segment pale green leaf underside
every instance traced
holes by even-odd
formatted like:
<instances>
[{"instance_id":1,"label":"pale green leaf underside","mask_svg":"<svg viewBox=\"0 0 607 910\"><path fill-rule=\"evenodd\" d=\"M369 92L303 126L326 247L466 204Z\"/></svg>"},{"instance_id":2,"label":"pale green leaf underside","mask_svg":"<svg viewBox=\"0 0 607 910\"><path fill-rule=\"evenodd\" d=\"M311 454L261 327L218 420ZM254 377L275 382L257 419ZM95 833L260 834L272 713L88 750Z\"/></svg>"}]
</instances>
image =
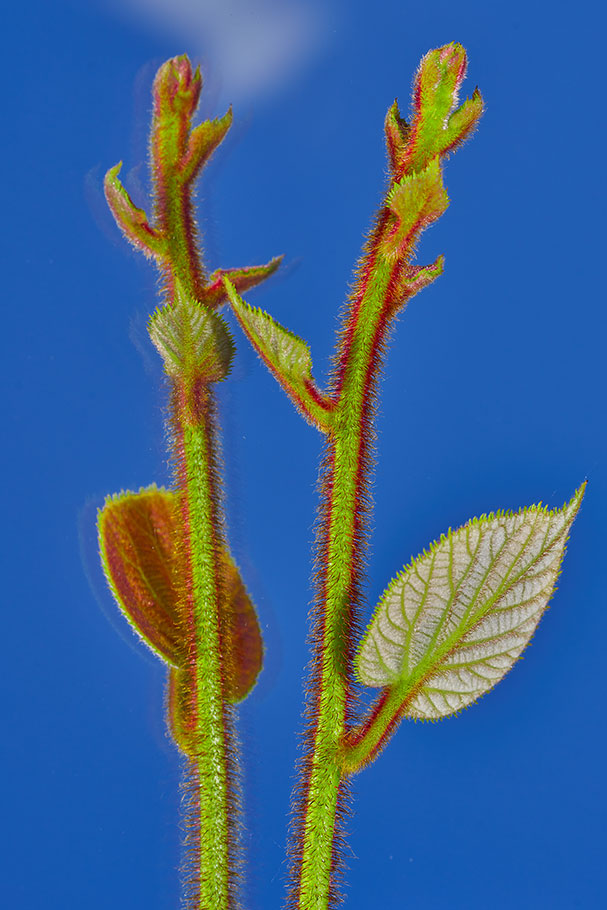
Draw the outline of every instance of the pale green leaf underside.
<instances>
[{"instance_id":1,"label":"pale green leaf underside","mask_svg":"<svg viewBox=\"0 0 607 910\"><path fill-rule=\"evenodd\" d=\"M228 374L233 353L233 343L228 330L222 318L197 301L190 299L176 281L175 301L155 311L150 319L149 330L151 339L163 358L167 372L171 375L178 375L187 369L197 369L207 381L218 381Z\"/></svg>"},{"instance_id":2,"label":"pale green leaf underside","mask_svg":"<svg viewBox=\"0 0 607 910\"><path fill-rule=\"evenodd\" d=\"M384 593L358 651L356 663L358 678L372 687L397 686L402 693L406 716L423 719L435 719L458 712L494 686L510 669L528 643L552 595L570 528L584 493L584 484L564 508L551 511L536 505L514 514L497 514L474 519L456 531L444 536L395 578Z\"/></svg>"}]
</instances>

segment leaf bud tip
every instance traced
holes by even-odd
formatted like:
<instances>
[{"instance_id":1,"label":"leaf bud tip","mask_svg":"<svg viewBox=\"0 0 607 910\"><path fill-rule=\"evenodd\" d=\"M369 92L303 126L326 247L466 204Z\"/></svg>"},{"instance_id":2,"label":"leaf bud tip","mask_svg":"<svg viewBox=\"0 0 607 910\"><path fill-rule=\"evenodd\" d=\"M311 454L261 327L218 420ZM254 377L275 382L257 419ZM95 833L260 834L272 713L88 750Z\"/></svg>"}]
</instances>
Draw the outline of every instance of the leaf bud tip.
<instances>
[{"instance_id":1,"label":"leaf bud tip","mask_svg":"<svg viewBox=\"0 0 607 910\"><path fill-rule=\"evenodd\" d=\"M193 73L189 57L185 54L170 59L163 64L158 71L153 85L154 111L157 116L179 114L191 117L196 109L199 100L202 84L202 79L199 66Z\"/></svg>"}]
</instances>

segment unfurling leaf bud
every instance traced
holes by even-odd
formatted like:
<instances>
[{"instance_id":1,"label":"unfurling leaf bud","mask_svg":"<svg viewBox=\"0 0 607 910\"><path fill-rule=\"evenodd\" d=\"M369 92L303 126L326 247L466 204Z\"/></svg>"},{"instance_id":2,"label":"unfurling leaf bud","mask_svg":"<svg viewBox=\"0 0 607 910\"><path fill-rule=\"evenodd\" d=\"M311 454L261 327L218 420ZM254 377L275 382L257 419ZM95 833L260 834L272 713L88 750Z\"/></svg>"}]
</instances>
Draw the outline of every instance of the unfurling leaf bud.
<instances>
[{"instance_id":1,"label":"unfurling leaf bud","mask_svg":"<svg viewBox=\"0 0 607 910\"><path fill-rule=\"evenodd\" d=\"M190 61L186 55L182 55L169 60L161 66L155 78L153 87L154 109L155 117L164 118L175 116L190 118L195 111L199 100L202 84L202 80L199 68L193 73Z\"/></svg>"},{"instance_id":2,"label":"unfurling leaf bud","mask_svg":"<svg viewBox=\"0 0 607 910\"><path fill-rule=\"evenodd\" d=\"M458 92L466 73L467 59L465 51L461 45L452 43L428 53L422 60L415 79L413 97L413 116L411 126L398 130L399 124L405 124L400 118L396 104L390 109L386 122L388 150L395 179L399 179L405 174L423 170L434 157L446 155L464 141L473 131L483 111L483 103L478 89L457 110Z\"/></svg>"},{"instance_id":3,"label":"unfurling leaf bud","mask_svg":"<svg viewBox=\"0 0 607 910\"><path fill-rule=\"evenodd\" d=\"M460 44L453 43L431 51L422 60L416 76L414 87L414 106L428 126L435 124L435 129L443 127L449 114L457 103L458 92L466 72L467 58L464 48Z\"/></svg>"}]
</instances>

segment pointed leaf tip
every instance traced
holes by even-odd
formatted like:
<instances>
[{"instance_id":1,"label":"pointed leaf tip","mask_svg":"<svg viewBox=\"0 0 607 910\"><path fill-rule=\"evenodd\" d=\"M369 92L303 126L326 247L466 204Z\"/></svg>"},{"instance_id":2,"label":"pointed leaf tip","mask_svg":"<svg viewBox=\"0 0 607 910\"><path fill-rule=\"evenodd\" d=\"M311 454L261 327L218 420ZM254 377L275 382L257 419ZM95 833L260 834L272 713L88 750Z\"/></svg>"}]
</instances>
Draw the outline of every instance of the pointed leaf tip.
<instances>
[{"instance_id":1,"label":"pointed leaf tip","mask_svg":"<svg viewBox=\"0 0 607 910\"><path fill-rule=\"evenodd\" d=\"M440 254L432 264L425 266L409 266L403 269L399 280L394 292L394 307L401 307L407 303L413 296L433 282L437 278L441 276L444 270L444 256Z\"/></svg>"},{"instance_id":2,"label":"pointed leaf tip","mask_svg":"<svg viewBox=\"0 0 607 910\"><path fill-rule=\"evenodd\" d=\"M472 135L484 110L484 103L478 87L474 91L472 97L468 99L450 115L442 139L441 154L445 155L455 150Z\"/></svg>"},{"instance_id":3,"label":"pointed leaf tip","mask_svg":"<svg viewBox=\"0 0 607 910\"><path fill-rule=\"evenodd\" d=\"M355 664L360 681L371 686L388 686L399 693L399 715L432 720L458 712L488 691L509 671L530 640L554 590L571 525L579 509L585 488L583 484L566 506L552 511L536 505L514 513L499 513L472 520L457 531L448 533L396 577L383 595L357 653Z\"/></svg>"},{"instance_id":4,"label":"pointed leaf tip","mask_svg":"<svg viewBox=\"0 0 607 910\"><path fill-rule=\"evenodd\" d=\"M232 109L231 105L227 112L221 117L210 120L204 121L192 130L189 137L186 151L180 168L181 178L186 182L193 180L223 140L231 126L233 119Z\"/></svg>"}]
</instances>

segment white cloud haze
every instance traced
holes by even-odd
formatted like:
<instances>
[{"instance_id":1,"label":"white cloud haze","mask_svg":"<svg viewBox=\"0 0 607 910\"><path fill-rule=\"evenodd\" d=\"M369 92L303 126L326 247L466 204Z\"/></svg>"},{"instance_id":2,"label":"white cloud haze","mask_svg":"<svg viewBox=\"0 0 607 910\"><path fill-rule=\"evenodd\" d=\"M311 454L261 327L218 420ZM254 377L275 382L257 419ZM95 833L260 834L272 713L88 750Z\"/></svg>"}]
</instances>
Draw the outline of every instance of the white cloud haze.
<instances>
[{"instance_id":1,"label":"white cloud haze","mask_svg":"<svg viewBox=\"0 0 607 910\"><path fill-rule=\"evenodd\" d=\"M322 6L314 0L106 0L106 5L114 12L147 29L151 28L179 41L181 48L195 58L203 61L206 70L210 71L223 99L231 101L246 101L271 93L290 79L321 47L328 35L327 3Z\"/></svg>"}]
</instances>

